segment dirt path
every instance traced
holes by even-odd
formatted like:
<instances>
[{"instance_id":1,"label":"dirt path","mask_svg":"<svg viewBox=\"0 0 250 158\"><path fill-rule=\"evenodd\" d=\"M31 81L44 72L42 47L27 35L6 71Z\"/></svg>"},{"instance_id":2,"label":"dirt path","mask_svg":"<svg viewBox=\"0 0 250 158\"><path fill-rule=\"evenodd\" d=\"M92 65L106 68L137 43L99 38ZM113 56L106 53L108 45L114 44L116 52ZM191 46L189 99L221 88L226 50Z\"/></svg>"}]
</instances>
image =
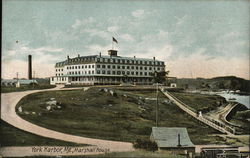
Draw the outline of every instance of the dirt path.
<instances>
[{"instance_id":1,"label":"dirt path","mask_svg":"<svg viewBox=\"0 0 250 158\"><path fill-rule=\"evenodd\" d=\"M32 93L40 92L44 91L63 90L67 90L78 89L80 88L74 88L60 89L63 87L58 85L55 89L37 90L25 91L21 92L3 93L1 95L1 119L18 128L31 133L42 136L61 140L71 142L77 143L86 144L97 146L100 148L106 149L110 151L110 152L114 152L133 151L134 149L132 143L105 140L88 138L84 137L76 136L59 132L47 129L31 123L23 119L17 115L15 111L15 107L20 100L25 96ZM1 150L0 151L0 155L4 154L3 153L7 154L7 148L5 151ZM97 154L101 152L91 152L90 154L96 153ZM45 152L41 153L44 154L48 154ZM25 150L22 150L22 152L25 152ZM22 155L25 155L25 153L22 153ZM84 154L89 154L88 152ZM87 89L89 88L85 88L85 90ZM27 153L28 155L28 150Z\"/></svg>"}]
</instances>

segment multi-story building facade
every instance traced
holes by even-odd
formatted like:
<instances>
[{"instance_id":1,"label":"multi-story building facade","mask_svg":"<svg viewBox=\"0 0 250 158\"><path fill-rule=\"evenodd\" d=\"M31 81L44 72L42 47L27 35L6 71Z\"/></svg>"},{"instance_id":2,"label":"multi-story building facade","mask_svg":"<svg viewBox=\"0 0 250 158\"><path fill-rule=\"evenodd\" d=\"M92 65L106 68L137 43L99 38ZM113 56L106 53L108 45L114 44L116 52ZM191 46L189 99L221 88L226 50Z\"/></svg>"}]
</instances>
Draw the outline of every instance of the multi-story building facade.
<instances>
[{"instance_id":1,"label":"multi-story building facade","mask_svg":"<svg viewBox=\"0 0 250 158\"><path fill-rule=\"evenodd\" d=\"M55 76L50 78L50 84L85 84L89 85L102 84L119 84L123 83L142 84L152 84L153 80L152 73L161 71L165 71L165 65L163 61L156 60L155 57L151 59L131 57L125 57L117 56L117 50L108 50L109 56L104 56L100 54L91 56L82 56L78 55L78 57L72 58L67 57L67 60L60 62L56 63L55 68Z\"/></svg>"}]
</instances>

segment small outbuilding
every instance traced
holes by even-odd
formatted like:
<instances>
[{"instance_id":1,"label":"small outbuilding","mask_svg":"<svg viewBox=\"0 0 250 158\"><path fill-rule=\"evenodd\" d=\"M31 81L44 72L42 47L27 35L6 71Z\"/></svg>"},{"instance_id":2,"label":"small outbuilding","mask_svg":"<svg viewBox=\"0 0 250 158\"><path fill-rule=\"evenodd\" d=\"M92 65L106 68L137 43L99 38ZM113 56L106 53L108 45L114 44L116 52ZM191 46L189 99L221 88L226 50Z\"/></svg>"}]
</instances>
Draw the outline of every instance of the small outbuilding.
<instances>
[{"instance_id":1,"label":"small outbuilding","mask_svg":"<svg viewBox=\"0 0 250 158\"><path fill-rule=\"evenodd\" d=\"M194 158L195 154L195 147L193 143L192 143L190 139L186 128L180 127L152 127L152 132L150 138L151 141L155 141L158 147L158 150L171 153L177 154L184 155L188 158Z\"/></svg>"},{"instance_id":2,"label":"small outbuilding","mask_svg":"<svg viewBox=\"0 0 250 158\"><path fill-rule=\"evenodd\" d=\"M30 80L17 80L16 87L26 86L32 84L38 84L38 82L36 80L32 79Z\"/></svg>"}]
</instances>

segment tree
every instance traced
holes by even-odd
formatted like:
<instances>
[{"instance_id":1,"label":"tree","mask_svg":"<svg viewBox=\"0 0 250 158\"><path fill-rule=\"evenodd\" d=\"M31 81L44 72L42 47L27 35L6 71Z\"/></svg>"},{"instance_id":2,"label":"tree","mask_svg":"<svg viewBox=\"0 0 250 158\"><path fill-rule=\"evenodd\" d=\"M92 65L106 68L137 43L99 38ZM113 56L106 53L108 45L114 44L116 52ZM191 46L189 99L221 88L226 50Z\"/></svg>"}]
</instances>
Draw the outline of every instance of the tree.
<instances>
[{"instance_id":1,"label":"tree","mask_svg":"<svg viewBox=\"0 0 250 158\"><path fill-rule=\"evenodd\" d=\"M157 72L156 70L154 73L150 73L151 76L153 76L154 83L162 83L162 84L166 82L166 78L169 73L169 71L163 71Z\"/></svg>"}]
</instances>

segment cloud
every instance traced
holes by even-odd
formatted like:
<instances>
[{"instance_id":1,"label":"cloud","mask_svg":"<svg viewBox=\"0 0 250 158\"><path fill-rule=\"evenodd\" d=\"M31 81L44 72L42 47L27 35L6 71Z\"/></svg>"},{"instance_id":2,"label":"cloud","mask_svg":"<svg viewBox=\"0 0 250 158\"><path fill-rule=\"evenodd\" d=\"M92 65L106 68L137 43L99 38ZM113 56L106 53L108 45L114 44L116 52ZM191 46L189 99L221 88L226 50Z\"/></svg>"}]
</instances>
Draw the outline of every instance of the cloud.
<instances>
[{"instance_id":1,"label":"cloud","mask_svg":"<svg viewBox=\"0 0 250 158\"><path fill-rule=\"evenodd\" d=\"M48 63L56 61L57 57L58 57L58 53L62 53L64 49L62 48L56 48L49 46L40 47L36 48L31 48L26 45L21 45L13 49L9 50L3 53L3 61L7 63L12 61L13 60L26 60L26 59L28 55L34 55L32 56L36 57L36 62L43 63Z\"/></svg>"},{"instance_id":2,"label":"cloud","mask_svg":"<svg viewBox=\"0 0 250 158\"><path fill-rule=\"evenodd\" d=\"M136 10L131 13L132 15L133 16L137 18L142 18L144 14L144 10Z\"/></svg>"},{"instance_id":3,"label":"cloud","mask_svg":"<svg viewBox=\"0 0 250 158\"><path fill-rule=\"evenodd\" d=\"M28 68L27 70L28 65L27 61L25 61L13 59L13 60L6 62L8 63L4 62L1 64L5 66L2 66L2 75L1 77L5 79L11 79L15 77L16 77L16 73L18 72L20 78L27 78L28 74ZM35 76L38 77L46 77L53 76L54 74L54 68L53 70L54 64L47 64L37 62L33 62L33 71L35 71Z\"/></svg>"},{"instance_id":4,"label":"cloud","mask_svg":"<svg viewBox=\"0 0 250 158\"><path fill-rule=\"evenodd\" d=\"M117 26L112 26L107 28L108 31L113 33L117 32L120 28Z\"/></svg>"},{"instance_id":5,"label":"cloud","mask_svg":"<svg viewBox=\"0 0 250 158\"><path fill-rule=\"evenodd\" d=\"M97 21L92 17L88 17L88 18L82 20L76 19L74 24L71 26L73 29L77 29L81 27L82 26L88 25L93 23Z\"/></svg>"},{"instance_id":6,"label":"cloud","mask_svg":"<svg viewBox=\"0 0 250 158\"><path fill-rule=\"evenodd\" d=\"M73 30L74 29L78 28L81 24L81 21L77 19L76 20L75 22L72 26Z\"/></svg>"},{"instance_id":7,"label":"cloud","mask_svg":"<svg viewBox=\"0 0 250 158\"><path fill-rule=\"evenodd\" d=\"M83 29L79 32L82 33L86 33L90 35L88 36L97 36L107 40L111 38L109 34L105 31L100 30L96 29L90 29L86 28L88 29Z\"/></svg>"},{"instance_id":8,"label":"cloud","mask_svg":"<svg viewBox=\"0 0 250 158\"><path fill-rule=\"evenodd\" d=\"M123 34L119 36L121 37L120 38L124 40L124 41L131 42L132 42L136 40L129 34Z\"/></svg>"},{"instance_id":9,"label":"cloud","mask_svg":"<svg viewBox=\"0 0 250 158\"><path fill-rule=\"evenodd\" d=\"M112 47L109 45L101 46L103 45L93 44L95 45L91 45L84 47L87 48L89 52L94 52L92 53L97 54L97 52L105 52L103 55L108 55L106 54L105 54L107 51L108 50Z\"/></svg>"},{"instance_id":10,"label":"cloud","mask_svg":"<svg viewBox=\"0 0 250 158\"><path fill-rule=\"evenodd\" d=\"M185 58L179 58L175 60L169 60L167 63L167 70L170 70L170 76L176 76L180 78L189 78L194 77L192 78L201 77L210 78L218 76L223 76L234 75L242 77L246 79L249 79L249 60L247 59L243 60L234 58L228 59L222 57L208 58L210 57L201 53L197 53L189 56Z\"/></svg>"}]
</instances>

